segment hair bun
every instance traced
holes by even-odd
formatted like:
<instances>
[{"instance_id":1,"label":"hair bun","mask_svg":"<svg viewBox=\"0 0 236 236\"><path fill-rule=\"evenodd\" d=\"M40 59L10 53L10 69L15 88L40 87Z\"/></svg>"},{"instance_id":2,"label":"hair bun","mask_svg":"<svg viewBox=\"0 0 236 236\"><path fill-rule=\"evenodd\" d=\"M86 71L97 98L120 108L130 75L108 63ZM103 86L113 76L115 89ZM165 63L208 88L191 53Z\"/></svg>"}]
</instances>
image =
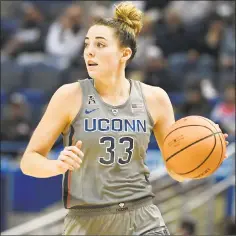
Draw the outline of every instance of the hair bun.
<instances>
[{"instance_id":1,"label":"hair bun","mask_svg":"<svg viewBox=\"0 0 236 236\"><path fill-rule=\"evenodd\" d=\"M142 16L143 16L142 12L133 5L132 2L129 2L125 1L127 2L122 2L117 5L115 5L115 14L114 18L117 20L121 21L128 26L133 29L135 35L139 34L142 28Z\"/></svg>"}]
</instances>

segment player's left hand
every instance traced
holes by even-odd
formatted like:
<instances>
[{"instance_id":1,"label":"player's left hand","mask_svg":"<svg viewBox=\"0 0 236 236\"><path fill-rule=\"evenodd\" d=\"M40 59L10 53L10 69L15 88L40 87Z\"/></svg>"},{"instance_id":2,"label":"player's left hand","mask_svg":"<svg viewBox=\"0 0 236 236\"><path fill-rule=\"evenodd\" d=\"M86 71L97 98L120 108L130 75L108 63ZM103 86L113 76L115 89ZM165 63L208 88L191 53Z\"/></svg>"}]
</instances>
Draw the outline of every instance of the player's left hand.
<instances>
[{"instance_id":1,"label":"player's left hand","mask_svg":"<svg viewBox=\"0 0 236 236\"><path fill-rule=\"evenodd\" d=\"M227 141L228 134L226 133L223 134L224 137L226 146L230 143ZM219 125L220 124L216 124L221 132L223 133ZM226 159L228 157L226 153L224 159Z\"/></svg>"},{"instance_id":2,"label":"player's left hand","mask_svg":"<svg viewBox=\"0 0 236 236\"><path fill-rule=\"evenodd\" d=\"M226 146L230 143L227 141L228 134L226 132L224 135ZM226 159L228 157L226 153L224 159Z\"/></svg>"}]
</instances>

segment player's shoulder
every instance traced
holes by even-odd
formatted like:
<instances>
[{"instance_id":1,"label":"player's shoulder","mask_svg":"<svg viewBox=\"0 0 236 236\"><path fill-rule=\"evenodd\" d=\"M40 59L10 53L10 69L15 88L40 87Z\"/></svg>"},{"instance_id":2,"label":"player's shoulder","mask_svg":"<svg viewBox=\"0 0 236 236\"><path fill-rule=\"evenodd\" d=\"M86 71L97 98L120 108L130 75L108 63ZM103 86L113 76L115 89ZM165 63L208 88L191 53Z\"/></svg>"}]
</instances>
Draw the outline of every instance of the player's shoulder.
<instances>
[{"instance_id":1,"label":"player's shoulder","mask_svg":"<svg viewBox=\"0 0 236 236\"><path fill-rule=\"evenodd\" d=\"M63 109L65 109L66 106L67 108L69 103L72 110L74 107L75 106L80 106L80 104L82 100L82 94L80 84L77 82L73 82L75 83L71 83L65 84L61 86L55 91L50 100L50 105L59 106Z\"/></svg>"},{"instance_id":2,"label":"player's shoulder","mask_svg":"<svg viewBox=\"0 0 236 236\"><path fill-rule=\"evenodd\" d=\"M64 99L72 97L76 94L80 94L81 92L81 87L79 82L78 81L76 82L65 84L61 86L55 91L54 96L59 97Z\"/></svg>"},{"instance_id":3,"label":"player's shoulder","mask_svg":"<svg viewBox=\"0 0 236 236\"><path fill-rule=\"evenodd\" d=\"M142 89L144 97L149 100L154 101L158 100L169 99L167 92L163 89L159 87L155 86L153 86L146 84L142 82L140 82L141 84Z\"/></svg>"},{"instance_id":4,"label":"player's shoulder","mask_svg":"<svg viewBox=\"0 0 236 236\"><path fill-rule=\"evenodd\" d=\"M69 93L70 91L76 89L74 88L78 86L78 82L74 82L72 83L64 84L58 88L56 92L58 93L65 94Z\"/></svg>"},{"instance_id":5,"label":"player's shoulder","mask_svg":"<svg viewBox=\"0 0 236 236\"><path fill-rule=\"evenodd\" d=\"M52 97L49 105L53 108L52 109L56 108L63 112L63 113L67 113L69 116L70 121L72 121L78 113L81 106L82 100L82 95L80 83L76 82L65 84L59 87L55 92Z\"/></svg>"},{"instance_id":6,"label":"player's shoulder","mask_svg":"<svg viewBox=\"0 0 236 236\"><path fill-rule=\"evenodd\" d=\"M160 113L161 114L165 113L165 109L169 102L169 98L165 90L159 87L148 85L144 83L141 82L141 86L143 95L149 111L155 124L157 124L156 123L160 117Z\"/></svg>"}]
</instances>

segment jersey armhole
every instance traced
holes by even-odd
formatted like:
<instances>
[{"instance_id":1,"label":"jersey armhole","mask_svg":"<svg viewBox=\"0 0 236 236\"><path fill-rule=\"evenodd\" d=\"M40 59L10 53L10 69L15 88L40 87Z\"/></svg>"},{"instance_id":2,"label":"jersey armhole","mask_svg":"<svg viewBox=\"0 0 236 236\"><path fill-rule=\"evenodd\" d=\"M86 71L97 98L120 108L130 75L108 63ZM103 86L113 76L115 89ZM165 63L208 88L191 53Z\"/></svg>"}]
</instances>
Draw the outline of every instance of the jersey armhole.
<instances>
[{"instance_id":1,"label":"jersey armhole","mask_svg":"<svg viewBox=\"0 0 236 236\"><path fill-rule=\"evenodd\" d=\"M84 93L82 83L80 80L77 80L78 83L81 89L81 105L79 110L77 114L72 121L70 125L70 126L74 126L73 125L80 115L83 109L84 104L84 100L83 91Z\"/></svg>"},{"instance_id":2,"label":"jersey armhole","mask_svg":"<svg viewBox=\"0 0 236 236\"><path fill-rule=\"evenodd\" d=\"M138 83L140 88L141 94L145 108L146 111L151 123L152 127L154 127L154 121L151 115L147 106L146 100L144 96L143 91L141 84L141 83L139 80Z\"/></svg>"},{"instance_id":3,"label":"jersey armhole","mask_svg":"<svg viewBox=\"0 0 236 236\"><path fill-rule=\"evenodd\" d=\"M81 89L81 106L78 112L70 124L69 126L68 124L68 129L66 133L61 133L62 137L64 137L70 133L71 128L80 115L81 111L83 108L83 99L84 101L83 96L83 90L80 80L77 80L78 83Z\"/></svg>"}]
</instances>

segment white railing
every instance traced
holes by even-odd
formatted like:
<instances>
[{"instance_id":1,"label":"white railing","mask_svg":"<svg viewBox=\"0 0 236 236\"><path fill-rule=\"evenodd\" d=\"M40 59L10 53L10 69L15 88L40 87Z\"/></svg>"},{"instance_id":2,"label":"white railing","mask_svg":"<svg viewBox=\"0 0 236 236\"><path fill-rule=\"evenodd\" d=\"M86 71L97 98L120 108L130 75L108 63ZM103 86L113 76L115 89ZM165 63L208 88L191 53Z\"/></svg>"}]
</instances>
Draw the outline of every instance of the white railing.
<instances>
[{"instance_id":1,"label":"white railing","mask_svg":"<svg viewBox=\"0 0 236 236\"><path fill-rule=\"evenodd\" d=\"M46 227L55 223L63 219L67 213L67 210L63 208L45 215L32 220L28 222L12 228L1 233L1 235L26 235L32 232L41 228Z\"/></svg>"},{"instance_id":2,"label":"white railing","mask_svg":"<svg viewBox=\"0 0 236 236\"><path fill-rule=\"evenodd\" d=\"M1 235L28 235L31 233L46 227L57 224L58 222L62 222L68 210L63 208L32 220L28 222L12 228L1 233ZM194 198L193 198L186 203L184 207L186 212L190 212L195 209L202 205L211 199L212 197L217 195L225 190L229 187L235 184L235 176L231 176L216 184L204 191L200 193ZM167 175L167 173L164 167L161 167L156 170L152 171L150 177L150 181L153 182ZM179 216L176 211L169 211L165 216L165 220L166 224L170 223L176 220ZM228 146L227 151L228 156L235 154L235 143ZM183 183L185 185L192 182L190 180Z\"/></svg>"}]
</instances>

